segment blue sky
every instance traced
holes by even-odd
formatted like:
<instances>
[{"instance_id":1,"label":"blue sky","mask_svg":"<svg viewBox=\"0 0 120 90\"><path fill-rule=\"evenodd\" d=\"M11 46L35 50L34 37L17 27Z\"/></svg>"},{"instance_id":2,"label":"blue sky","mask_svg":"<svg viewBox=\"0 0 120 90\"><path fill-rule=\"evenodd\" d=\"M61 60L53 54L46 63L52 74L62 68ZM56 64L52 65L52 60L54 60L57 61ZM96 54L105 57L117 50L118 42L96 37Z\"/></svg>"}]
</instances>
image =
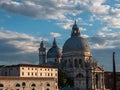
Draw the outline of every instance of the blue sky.
<instances>
[{"instance_id":1,"label":"blue sky","mask_svg":"<svg viewBox=\"0 0 120 90\"><path fill-rule=\"evenodd\" d=\"M97 60L100 65L104 65L105 70L112 70L112 52L116 52L116 63L117 71L120 71L120 57L119 59L120 51L120 1L118 0L0 0L0 54L0 64L9 64L28 63L32 63L37 64L38 62L38 50L40 42L43 39L45 42L48 50L50 48L53 40L53 37L56 37L59 46L61 49L66 40L70 37L71 29L72 25L74 24L74 20L76 20L80 30L83 37L86 38L89 43L91 50L93 58L93 59Z\"/></svg>"}]
</instances>

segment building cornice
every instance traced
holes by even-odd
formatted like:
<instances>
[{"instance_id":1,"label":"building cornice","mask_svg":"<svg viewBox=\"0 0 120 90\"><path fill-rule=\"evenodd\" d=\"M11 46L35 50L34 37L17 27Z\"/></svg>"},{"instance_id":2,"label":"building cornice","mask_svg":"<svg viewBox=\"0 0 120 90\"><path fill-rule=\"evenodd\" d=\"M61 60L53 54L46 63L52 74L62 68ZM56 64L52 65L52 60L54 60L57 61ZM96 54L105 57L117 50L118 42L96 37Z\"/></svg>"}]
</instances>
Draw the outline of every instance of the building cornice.
<instances>
[{"instance_id":1,"label":"building cornice","mask_svg":"<svg viewBox=\"0 0 120 90\"><path fill-rule=\"evenodd\" d=\"M6 76L0 76L0 80L54 80L56 78L50 77L22 77L10 76L12 77Z\"/></svg>"}]
</instances>

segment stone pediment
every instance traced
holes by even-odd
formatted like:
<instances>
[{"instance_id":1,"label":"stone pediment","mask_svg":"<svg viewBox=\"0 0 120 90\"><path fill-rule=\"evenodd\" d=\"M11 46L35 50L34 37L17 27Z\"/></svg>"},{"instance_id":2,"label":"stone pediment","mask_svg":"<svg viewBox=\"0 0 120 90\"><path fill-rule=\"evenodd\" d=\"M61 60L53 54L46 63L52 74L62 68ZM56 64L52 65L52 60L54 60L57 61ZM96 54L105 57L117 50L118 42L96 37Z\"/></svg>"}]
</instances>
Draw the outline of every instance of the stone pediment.
<instances>
[{"instance_id":1,"label":"stone pediment","mask_svg":"<svg viewBox=\"0 0 120 90\"><path fill-rule=\"evenodd\" d=\"M103 68L102 68L98 66L94 68L92 68L92 72L103 72Z\"/></svg>"}]
</instances>

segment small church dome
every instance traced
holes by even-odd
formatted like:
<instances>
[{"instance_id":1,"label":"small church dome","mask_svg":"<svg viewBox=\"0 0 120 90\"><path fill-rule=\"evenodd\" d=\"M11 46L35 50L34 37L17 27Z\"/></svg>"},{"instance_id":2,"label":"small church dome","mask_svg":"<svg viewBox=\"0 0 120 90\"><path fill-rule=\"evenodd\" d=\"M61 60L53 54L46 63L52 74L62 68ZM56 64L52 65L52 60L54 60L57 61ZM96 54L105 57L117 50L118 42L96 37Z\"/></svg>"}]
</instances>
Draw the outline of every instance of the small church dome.
<instances>
[{"instance_id":1,"label":"small church dome","mask_svg":"<svg viewBox=\"0 0 120 90\"><path fill-rule=\"evenodd\" d=\"M57 45L55 38L54 37L53 45L49 50L48 49L47 58L60 58L62 55L62 51Z\"/></svg>"}]
</instances>

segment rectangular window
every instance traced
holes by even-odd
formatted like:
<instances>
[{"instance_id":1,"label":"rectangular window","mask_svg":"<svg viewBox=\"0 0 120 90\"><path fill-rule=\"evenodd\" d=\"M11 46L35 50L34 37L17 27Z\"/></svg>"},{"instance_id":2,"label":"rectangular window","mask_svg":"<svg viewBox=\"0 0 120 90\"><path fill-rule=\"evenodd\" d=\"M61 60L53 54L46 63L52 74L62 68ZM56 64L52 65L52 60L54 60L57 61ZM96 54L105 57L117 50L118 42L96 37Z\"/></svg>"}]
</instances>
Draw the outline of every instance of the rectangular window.
<instances>
[{"instance_id":1,"label":"rectangular window","mask_svg":"<svg viewBox=\"0 0 120 90\"><path fill-rule=\"evenodd\" d=\"M35 73L35 76L37 76L37 73Z\"/></svg>"},{"instance_id":2,"label":"rectangular window","mask_svg":"<svg viewBox=\"0 0 120 90\"><path fill-rule=\"evenodd\" d=\"M54 75L57 76L57 73Z\"/></svg>"},{"instance_id":3,"label":"rectangular window","mask_svg":"<svg viewBox=\"0 0 120 90\"><path fill-rule=\"evenodd\" d=\"M53 76L52 72L51 75L52 76Z\"/></svg>"},{"instance_id":4,"label":"rectangular window","mask_svg":"<svg viewBox=\"0 0 120 90\"><path fill-rule=\"evenodd\" d=\"M40 73L40 76L42 76L42 73Z\"/></svg>"},{"instance_id":5,"label":"rectangular window","mask_svg":"<svg viewBox=\"0 0 120 90\"><path fill-rule=\"evenodd\" d=\"M57 90L57 85L56 88Z\"/></svg>"},{"instance_id":6,"label":"rectangular window","mask_svg":"<svg viewBox=\"0 0 120 90\"><path fill-rule=\"evenodd\" d=\"M31 73L32 75L33 77L33 72Z\"/></svg>"},{"instance_id":7,"label":"rectangular window","mask_svg":"<svg viewBox=\"0 0 120 90\"><path fill-rule=\"evenodd\" d=\"M22 77L24 74L24 72L22 72Z\"/></svg>"},{"instance_id":8,"label":"rectangular window","mask_svg":"<svg viewBox=\"0 0 120 90\"><path fill-rule=\"evenodd\" d=\"M28 73L28 77L30 75L29 71Z\"/></svg>"}]
</instances>

